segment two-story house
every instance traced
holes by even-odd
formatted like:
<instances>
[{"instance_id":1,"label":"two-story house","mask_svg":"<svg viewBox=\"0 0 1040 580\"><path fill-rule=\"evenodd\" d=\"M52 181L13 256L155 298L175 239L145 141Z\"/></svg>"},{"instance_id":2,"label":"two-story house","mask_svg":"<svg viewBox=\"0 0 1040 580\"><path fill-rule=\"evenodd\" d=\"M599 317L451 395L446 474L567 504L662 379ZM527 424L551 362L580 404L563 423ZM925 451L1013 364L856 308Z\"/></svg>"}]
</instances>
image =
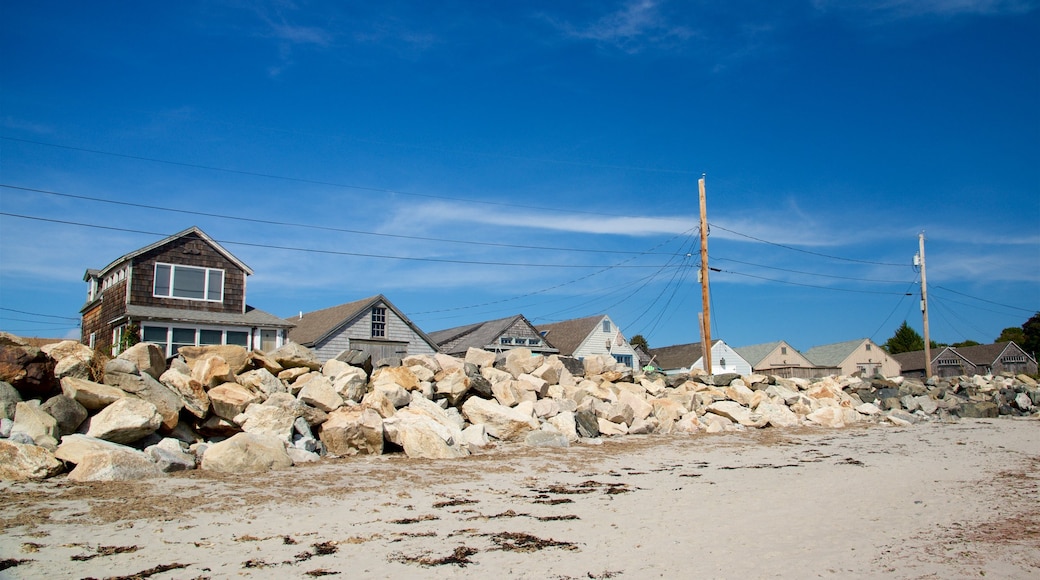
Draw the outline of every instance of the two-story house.
<instances>
[{"instance_id":1,"label":"two-story house","mask_svg":"<svg viewBox=\"0 0 1040 580\"><path fill-rule=\"evenodd\" d=\"M181 346L232 344L266 351L282 346L291 323L246 304L246 278L253 273L251 269L197 227L192 227L122 256L100 270L88 269L83 279L87 284L87 301L81 310L81 341L90 347L118 353L127 332L137 333L135 338L162 346L168 357L175 355Z\"/></svg>"}]
</instances>

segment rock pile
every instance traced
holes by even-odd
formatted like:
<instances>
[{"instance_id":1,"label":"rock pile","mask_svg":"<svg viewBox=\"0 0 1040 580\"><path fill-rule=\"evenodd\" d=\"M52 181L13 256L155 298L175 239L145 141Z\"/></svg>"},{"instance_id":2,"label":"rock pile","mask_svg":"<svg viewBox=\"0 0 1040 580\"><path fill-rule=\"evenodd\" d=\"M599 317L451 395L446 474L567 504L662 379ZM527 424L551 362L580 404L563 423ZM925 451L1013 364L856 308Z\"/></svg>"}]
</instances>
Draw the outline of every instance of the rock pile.
<instances>
[{"instance_id":1,"label":"rock pile","mask_svg":"<svg viewBox=\"0 0 1040 580\"><path fill-rule=\"evenodd\" d=\"M185 347L168 363L156 345L139 343L101 366L90 349L72 340L36 349L10 334L0 336L0 479L41 479L67 472L70 480L87 481L148 478L167 472L199 468L230 473L258 472L334 456L404 452L408 457L451 458L477 453L503 441L562 448L578 441L629 434L714 433L757 428L814 425L835 428L863 422L909 425L920 421L1038 414L1040 394L1036 381L1027 376L972 376L922 382L903 378L830 377L808 380L761 375L666 375L637 373L607 356L574 358L536 355L521 347L499 354L471 348L463 360L438 353L374 361L360 351L346 351L321 365L311 350L292 343L268 354L233 346Z\"/></svg>"}]
</instances>

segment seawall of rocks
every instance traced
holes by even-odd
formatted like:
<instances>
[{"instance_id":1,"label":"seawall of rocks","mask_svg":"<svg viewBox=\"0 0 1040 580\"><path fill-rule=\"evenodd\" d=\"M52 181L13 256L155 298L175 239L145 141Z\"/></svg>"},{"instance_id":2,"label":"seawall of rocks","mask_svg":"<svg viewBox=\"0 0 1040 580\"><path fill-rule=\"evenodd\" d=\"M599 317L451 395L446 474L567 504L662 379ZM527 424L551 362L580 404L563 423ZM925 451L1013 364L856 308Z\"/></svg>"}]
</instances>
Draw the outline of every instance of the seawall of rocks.
<instances>
[{"instance_id":1,"label":"seawall of rocks","mask_svg":"<svg viewBox=\"0 0 1040 580\"><path fill-rule=\"evenodd\" d=\"M18 337L0 332L0 480L37 480L64 474L72 481L120 480L159 477L164 473L198 468L228 473L258 472L336 456L401 452L413 458L456 458L483 451L502 441L563 448L577 442L633 434L714 433L738 430L809 425L831 428L866 422L906 426L922 421L954 421L959 418L1039 414L1040 389L1030 376L977 376L927 380L835 376L810 380L761 375L673 375L635 372L608 356L579 359L537 355L522 347L499 354L472 348L463 359L437 354L373 361L360 351L346 351L322 365L310 349L292 343L268 354L235 346L185 347L169 362L157 346L142 342L107 362L79 342L69 341L34 348Z\"/></svg>"}]
</instances>

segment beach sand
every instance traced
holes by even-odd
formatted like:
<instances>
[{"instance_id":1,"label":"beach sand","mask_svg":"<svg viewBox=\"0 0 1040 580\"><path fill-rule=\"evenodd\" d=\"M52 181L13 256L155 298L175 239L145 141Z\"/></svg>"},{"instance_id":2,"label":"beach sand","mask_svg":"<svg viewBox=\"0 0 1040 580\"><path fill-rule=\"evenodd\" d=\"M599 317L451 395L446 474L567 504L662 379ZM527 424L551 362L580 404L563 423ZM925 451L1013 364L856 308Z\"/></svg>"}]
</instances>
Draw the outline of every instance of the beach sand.
<instances>
[{"instance_id":1,"label":"beach sand","mask_svg":"<svg viewBox=\"0 0 1040 580\"><path fill-rule=\"evenodd\" d=\"M414 460L399 454L330 460L259 475L229 476L197 471L144 482L75 484L60 478L36 483L0 482L0 578L302 578L335 575L352 578L795 578L828 577L949 578L1040 578L1040 420L988 419L898 427L874 425L834 430L821 428L767 429L718 435L621 437L559 449L503 445L489 453L456 460Z\"/></svg>"}]
</instances>

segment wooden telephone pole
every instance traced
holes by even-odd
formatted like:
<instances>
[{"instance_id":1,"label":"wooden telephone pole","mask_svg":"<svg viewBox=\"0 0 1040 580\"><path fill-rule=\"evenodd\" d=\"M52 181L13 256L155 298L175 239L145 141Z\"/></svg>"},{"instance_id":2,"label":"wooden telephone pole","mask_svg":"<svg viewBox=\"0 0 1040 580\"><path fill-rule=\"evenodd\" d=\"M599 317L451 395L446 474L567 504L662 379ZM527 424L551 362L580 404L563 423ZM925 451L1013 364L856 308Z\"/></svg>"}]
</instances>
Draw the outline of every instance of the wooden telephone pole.
<instances>
[{"instance_id":1,"label":"wooden telephone pole","mask_svg":"<svg viewBox=\"0 0 1040 580\"><path fill-rule=\"evenodd\" d=\"M698 180L699 190L700 218L700 260L701 264L700 273L700 278L702 294L702 312L699 316L701 331L702 349L704 364L704 369L709 375L713 374L712 368L711 345L710 310L709 275L707 243L708 235L708 224L706 216L706 203L705 178L704 175Z\"/></svg>"},{"instance_id":2,"label":"wooden telephone pole","mask_svg":"<svg viewBox=\"0 0 1040 580\"><path fill-rule=\"evenodd\" d=\"M925 257L925 241L924 232L919 233L919 256L921 276L921 307L923 319L925 364L925 370L926 378L931 378L933 374L931 365L929 323L928 319L926 274Z\"/></svg>"}]
</instances>

